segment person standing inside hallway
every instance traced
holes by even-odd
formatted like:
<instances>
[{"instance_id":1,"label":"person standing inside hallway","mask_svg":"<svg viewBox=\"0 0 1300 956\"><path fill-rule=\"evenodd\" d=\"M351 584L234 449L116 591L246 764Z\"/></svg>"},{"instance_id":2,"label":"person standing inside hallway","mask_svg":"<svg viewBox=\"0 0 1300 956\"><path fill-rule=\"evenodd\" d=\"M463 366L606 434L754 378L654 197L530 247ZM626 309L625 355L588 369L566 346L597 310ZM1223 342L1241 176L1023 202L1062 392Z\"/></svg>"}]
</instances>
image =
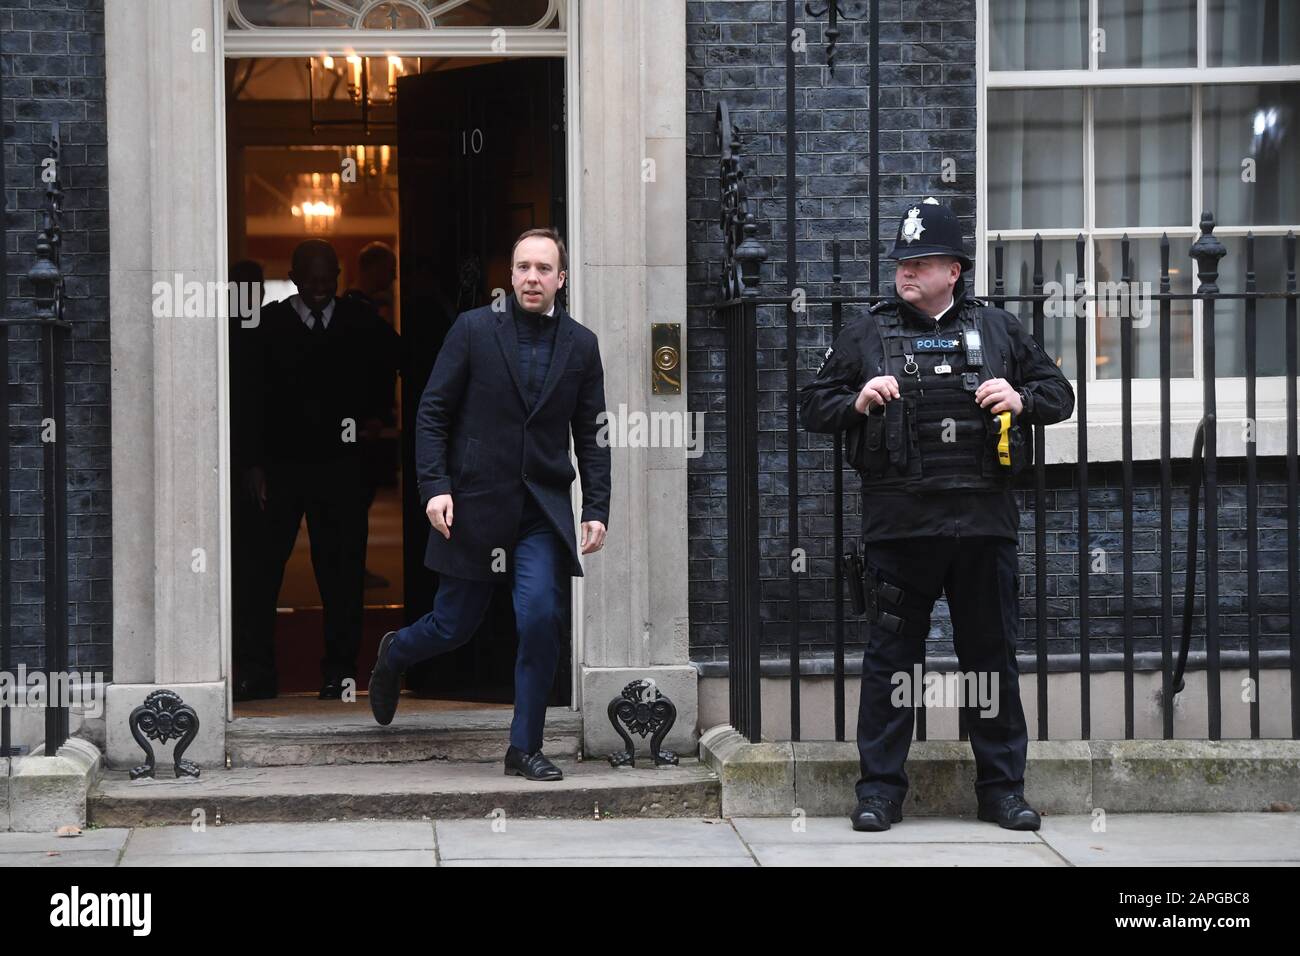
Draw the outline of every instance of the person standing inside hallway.
<instances>
[{"instance_id":1,"label":"person standing inside hallway","mask_svg":"<svg viewBox=\"0 0 1300 956\"><path fill-rule=\"evenodd\" d=\"M336 295L340 265L331 245L314 238L295 247L289 276L299 292L263 309L253 350L257 367L250 370L251 399L256 402L257 452L251 480L255 498L267 516L256 633L250 637L261 659L274 662L274 635L277 597L304 515L310 540L312 564L323 606L324 654L321 663L321 699L341 699L347 682L355 679L362 624L363 579L367 528L362 476L361 429L380 414L382 398L374 383L393 374L396 351L391 344L392 330L373 310ZM235 686L238 700L262 695L262 689L241 684Z\"/></svg>"},{"instance_id":2,"label":"person standing inside hallway","mask_svg":"<svg viewBox=\"0 0 1300 956\"><path fill-rule=\"evenodd\" d=\"M397 425L395 383L395 370L400 361L399 349L400 339L394 329L394 302L393 287L397 277L397 258L392 249L384 242L374 241L362 247L357 259L357 285L347 290L343 297L371 309L385 321L391 331L381 336L381 345L394 353L390 360L375 364L378 416L367 421L361 430L363 494L368 514L381 484L395 485L397 471L396 448L383 440L383 428ZM391 581L366 569L364 573L365 589L389 587Z\"/></svg>"},{"instance_id":3,"label":"person standing inside hallway","mask_svg":"<svg viewBox=\"0 0 1300 956\"><path fill-rule=\"evenodd\" d=\"M1020 697L1016 650L1019 627L1017 540L1019 512L1010 484L1032 459L1032 426L1066 420L1075 407L1072 386L1049 356L1010 313L966 296L963 274L974 266L963 250L960 224L952 210L930 198L909 208L900 223L894 248L896 295L850 321L827 354L815 378L801 389L800 419L809 432L848 432L848 459L862 477L867 639L863 664L857 737L862 772L851 822L856 830L880 831L899 821L909 782L904 767L913 733L916 687L896 704L897 675L910 680L922 660L934 602L944 592L951 611L954 647L962 670L995 691L984 708L961 702L977 768L975 785L979 819L1017 830L1038 830L1040 817L1023 797L1028 734Z\"/></svg>"},{"instance_id":4,"label":"person standing inside hallway","mask_svg":"<svg viewBox=\"0 0 1300 956\"><path fill-rule=\"evenodd\" d=\"M579 555L594 553L604 545L610 507L610 449L597 435L606 409L598 336L572 318L555 299L569 269L563 241L554 229L524 231L511 252L513 294L500 303L461 313L447 334L420 402L416 420L416 466L420 492L432 527L424 564L440 575L433 610L406 628L386 634L380 644L369 688L373 716L382 726L392 722L398 703L402 672L417 662L466 644L483 618L496 583L510 574L519 642L515 670L515 701L504 772L535 780L560 780L563 774L542 752L546 702L553 683L566 620L569 577L584 575ZM583 497L580 546L576 538L569 491L575 475L569 456L570 434L577 459Z\"/></svg>"},{"instance_id":5,"label":"person standing inside hallway","mask_svg":"<svg viewBox=\"0 0 1300 956\"><path fill-rule=\"evenodd\" d=\"M362 248L357 259L357 284L345 292L345 297L356 298L372 308L390 325L394 324L393 308L394 304L393 287L397 278L397 258L391 247L380 241L372 241Z\"/></svg>"}]
</instances>

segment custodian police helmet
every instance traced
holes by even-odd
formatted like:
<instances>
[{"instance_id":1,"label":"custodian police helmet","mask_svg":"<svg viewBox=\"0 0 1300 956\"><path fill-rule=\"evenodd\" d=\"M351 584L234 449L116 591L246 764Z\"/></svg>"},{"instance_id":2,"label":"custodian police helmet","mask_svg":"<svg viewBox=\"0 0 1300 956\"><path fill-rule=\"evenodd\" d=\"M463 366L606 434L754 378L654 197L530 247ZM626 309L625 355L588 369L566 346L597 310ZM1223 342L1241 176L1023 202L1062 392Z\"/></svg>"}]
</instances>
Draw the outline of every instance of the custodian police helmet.
<instances>
[{"instance_id":1,"label":"custodian police helmet","mask_svg":"<svg viewBox=\"0 0 1300 956\"><path fill-rule=\"evenodd\" d=\"M973 268L973 262L963 249L960 223L953 211L933 198L928 198L921 203L909 207L900 222L894 247L888 258L899 260L935 255L951 255L960 261L964 271Z\"/></svg>"}]
</instances>

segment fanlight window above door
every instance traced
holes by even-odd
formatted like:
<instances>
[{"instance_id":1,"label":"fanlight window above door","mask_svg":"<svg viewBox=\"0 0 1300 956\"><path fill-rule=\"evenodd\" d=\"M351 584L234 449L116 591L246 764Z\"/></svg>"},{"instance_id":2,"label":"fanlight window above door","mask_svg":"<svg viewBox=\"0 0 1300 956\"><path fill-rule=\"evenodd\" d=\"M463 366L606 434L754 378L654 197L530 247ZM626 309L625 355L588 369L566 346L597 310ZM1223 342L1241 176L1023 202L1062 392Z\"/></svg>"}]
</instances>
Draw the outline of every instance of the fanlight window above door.
<instances>
[{"instance_id":1,"label":"fanlight window above door","mask_svg":"<svg viewBox=\"0 0 1300 956\"><path fill-rule=\"evenodd\" d=\"M424 30L450 28L486 28L505 27L541 30L559 30L561 0L226 0L228 30L239 30L331 28L349 30Z\"/></svg>"}]
</instances>

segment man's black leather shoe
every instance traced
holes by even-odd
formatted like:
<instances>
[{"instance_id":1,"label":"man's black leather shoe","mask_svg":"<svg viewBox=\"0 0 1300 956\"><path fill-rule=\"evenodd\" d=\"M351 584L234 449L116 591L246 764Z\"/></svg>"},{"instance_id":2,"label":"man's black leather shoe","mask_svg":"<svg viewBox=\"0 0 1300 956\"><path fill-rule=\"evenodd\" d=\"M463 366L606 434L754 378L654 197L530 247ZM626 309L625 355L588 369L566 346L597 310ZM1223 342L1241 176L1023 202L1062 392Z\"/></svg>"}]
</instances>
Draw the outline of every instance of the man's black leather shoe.
<instances>
[{"instance_id":1,"label":"man's black leather shoe","mask_svg":"<svg viewBox=\"0 0 1300 956\"><path fill-rule=\"evenodd\" d=\"M522 776L530 780L545 781L559 780L563 778L562 772L539 751L529 754L511 745L505 756L504 769L505 775L513 775Z\"/></svg>"},{"instance_id":2,"label":"man's black leather shoe","mask_svg":"<svg viewBox=\"0 0 1300 956\"><path fill-rule=\"evenodd\" d=\"M319 693L319 699L324 700L338 700L342 698L343 694L343 678L332 678L324 681Z\"/></svg>"},{"instance_id":3,"label":"man's black leather shoe","mask_svg":"<svg viewBox=\"0 0 1300 956\"><path fill-rule=\"evenodd\" d=\"M978 817L981 821L998 823L1002 828L1014 830L1026 830L1035 831L1040 828L1041 820L1039 814L1018 794L1009 794L988 805L979 807Z\"/></svg>"},{"instance_id":4,"label":"man's black leather shoe","mask_svg":"<svg viewBox=\"0 0 1300 956\"><path fill-rule=\"evenodd\" d=\"M890 829L891 824L901 822L902 818L901 808L899 804L881 795L871 795L860 799L850 818L854 829L860 831L878 832Z\"/></svg>"},{"instance_id":5,"label":"man's black leather shoe","mask_svg":"<svg viewBox=\"0 0 1300 956\"><path fill-rule=\"evenodd\" d=\"M237 680L232 691L232 697L235 702L264 699L275 699L278 695L277 682L271 679L257 680L242 678Z\"/></svg>"},{"instance_id":6,"label":"man's black leather shoe","mask_svg":"<svg viewBox=\"0 0 1300 956\"><path fill-rule=\"evenodd\" d=\"M373 716L380 725L388 726L393 719L400 697L401 673L390 667L387 660L387 655L389 648L396 636L396 631L390 631L382 638L378 648L377 659L371 674L368 693Z\"/></svg>"}]
</instances>

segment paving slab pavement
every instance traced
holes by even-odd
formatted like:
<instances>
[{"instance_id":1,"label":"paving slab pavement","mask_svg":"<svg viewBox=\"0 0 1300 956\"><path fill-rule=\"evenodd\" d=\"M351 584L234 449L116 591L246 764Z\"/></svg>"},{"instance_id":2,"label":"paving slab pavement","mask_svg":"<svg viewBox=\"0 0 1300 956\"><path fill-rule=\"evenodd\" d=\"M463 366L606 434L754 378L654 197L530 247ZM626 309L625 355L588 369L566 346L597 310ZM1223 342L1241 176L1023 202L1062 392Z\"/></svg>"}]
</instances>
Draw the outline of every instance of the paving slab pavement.
<instances>
[{"instance_id":1,"label":"paving slab pavement","mask_svg":"<svg viewBox=\"0 0 1300 956\"><path fill-rule=\"evenodd\" d=\"M0 833L0 866L588 866L1137 866L1300 866L1300 813L1207 813L1169 814L1049 815L1038 833L1007 831L972 818L909 818L885 833L856 833L842 817L801 818L542 820L495 815L479 820L402 820L251 824L90 829L71 839L50 834Z\"/></svg>"}]
</instances>

